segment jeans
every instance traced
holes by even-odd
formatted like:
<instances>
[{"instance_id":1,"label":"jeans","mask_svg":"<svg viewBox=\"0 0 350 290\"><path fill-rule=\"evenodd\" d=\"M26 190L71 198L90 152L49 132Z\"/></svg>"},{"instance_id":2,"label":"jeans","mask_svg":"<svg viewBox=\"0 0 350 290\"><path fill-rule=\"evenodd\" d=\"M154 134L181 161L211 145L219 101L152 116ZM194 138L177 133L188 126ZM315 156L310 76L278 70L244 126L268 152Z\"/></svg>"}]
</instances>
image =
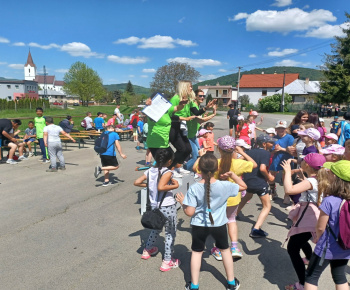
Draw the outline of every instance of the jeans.
<instances>
[{"instance_id":1,"label":"jeans","mask_svg":"<svg viewBox=\"0 0 350 290\"><path fill-rule=\"evenodd\" d=\"M48 143L48 150L50 158L52 168L57 168L56 159L56 155L59 160L60 164L60 167L65 167L65 161L63 155L61 142L51 142L53 143Z\"/></svg>"},{"instance_id":2,"label":"jeans","mask_svg":"<svg viewBox=\"0 0 350 290\"><path fill-rule=\"evenodd\" d=\"M185 169L191 171L193 170L193 166L197 159L199 155L198 156L198 152L200 149L198 141L199 140L195 137L191 137L193 138L189 138L189 140L192 150L191 155L191 159L189 159L187 163L184 166Z\"/></svg>"},{"instance_id":3,"label":"jeans","mask_svg":"<svg viewBox=\"0 0 350 290\"><path fill-rule=\"evenodd\" d=\"M40 148L43 156L43 159L49 159L49 158L46 153L46 148L44 143L44 139L42 138L40 138L38 139Z\"/></svg>"}]
</instances>

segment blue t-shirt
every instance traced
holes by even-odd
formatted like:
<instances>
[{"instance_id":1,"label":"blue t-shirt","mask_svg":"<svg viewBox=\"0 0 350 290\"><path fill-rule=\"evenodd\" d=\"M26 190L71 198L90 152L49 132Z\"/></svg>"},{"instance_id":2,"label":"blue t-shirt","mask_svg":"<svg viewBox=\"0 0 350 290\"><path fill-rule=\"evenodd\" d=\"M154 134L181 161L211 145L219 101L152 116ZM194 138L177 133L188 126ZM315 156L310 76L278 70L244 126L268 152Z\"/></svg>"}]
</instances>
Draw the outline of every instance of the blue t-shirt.
<instances>
[{"instance_id":1,"label":"blue t-shirt","mask_svg":"<svg viewBox=\"0 0 350 290\"><path fill-rule=\"evenodd\" d=\"M289 153L282 151L281 151L274 154L272 162L269 169L271 171L279 171L283 169L281 166L281 162L288 159L293 158ZM294 139L292 135L288 134L287 134L282 138L277 135L274 137L279 140L277 140L273 148L274 151L276 145L278 144L279 145L283 148L287 148L288 146L292 146L294 142Z\"/></svg>"},{"instance_id":2,"label":"blue t-shirt","mask_svg":"<svg viewBox=\"0 0 350 290\"><path fill-rule=\"evenodd\" d=\"M95 128L98 129L103 129L103 125L101 124L104 124L104 119L100 117L96 117L94 120Z\"/></svg>"},{"instance_id":3,"label":"blue t-shirt","mask_svg":"<svg viewBox=\"0 0 350 290\"><path fill-rule=\"evenodd\" d=\"M140 128L140 132L141 134L143 132L143 128L144 124L140 119L137 124L137 128L138 126Z\"/></svg>"},{"instance_id":4,"label":"blue t-shirt","mask_svg":"<svg viewBox=\"0 0 350 290\"><path fill-rule=\"evenodd\" d=\"M107 151L105 153L101 153L101 155L116 156L115 145L114 146L115 141L120 139L120 138L118 134L119 133L108 131L101 133L104 134L109 134L108 147Z\"/></svg>"},{"instance_id":5,"label":"blue t-shirt","mask_svg":"<svg viewBox=\"0 0 350 290\"><path fill-rule=\"evenodd\" d=\"M227 200L229 197L233 197L237 196L239 189L238 185L229 181L220 181L218 180L210 185L210 204L212 216L215 224L211 226L207 204L206 195L206 185L201 183L196 183L191 186L190 187L184 199L183 204L188 206L195 207L195 213L191 219L191 225L197 226L208 227L218 227L223 225L228 222L226 211Z\"/></svg>"}]
</instances>

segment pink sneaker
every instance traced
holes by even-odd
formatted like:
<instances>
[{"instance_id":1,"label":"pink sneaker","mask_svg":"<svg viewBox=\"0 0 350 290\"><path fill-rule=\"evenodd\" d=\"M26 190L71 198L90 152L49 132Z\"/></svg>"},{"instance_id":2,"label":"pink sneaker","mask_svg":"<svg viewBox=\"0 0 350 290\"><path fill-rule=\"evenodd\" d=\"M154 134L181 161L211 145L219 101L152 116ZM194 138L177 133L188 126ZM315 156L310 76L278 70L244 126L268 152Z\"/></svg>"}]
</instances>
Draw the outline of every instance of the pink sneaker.
<instances>
[{"instance_id":1,"label":"pink sneaker","mask_svg":"<svg viewBox=\"0 0 350 290\"><path fill-rule=\"evenodd\" d=\"M180 263L181 264L179 259L175 259L173 258L169 261L164 261L164 259L160 268L160 271L165 272L171 270L171 269L179 267Z\"/></svg>"},{"instance_id":2,"label":"pink sneaker","mask_svg":"<svg viewBox=\"0 0 350 290\"><path fill-rule=\"evenodd\" d=\"M298 282L297 282L294 284L285 286L285 290L304 290L304 286L302 285Z\"/></svg>"},{"instance_id":3,"label":"pink sneaker","mask_svg":"<svg viewBox=\"0 0 350 290\"><path fill-rule=\"evenodd\" d=\"M145 259L146 260L150 258L152 256L156 255L158 252L158 248L156 247L152 247L151 249L147 250L146 247L143 251L143 255L142 253L141 259Z\"/></svg>"},{"instance_id":4,"label":"pink sneaker","mask_svg":"<svg viewBox=\"0 0 350 290\"><path fill-rule=\"evenodd\" d=\"M304 263L304 265L309 265L309 260L305 257L303 258L302 259Z\"/></svg>"}]
</instances>

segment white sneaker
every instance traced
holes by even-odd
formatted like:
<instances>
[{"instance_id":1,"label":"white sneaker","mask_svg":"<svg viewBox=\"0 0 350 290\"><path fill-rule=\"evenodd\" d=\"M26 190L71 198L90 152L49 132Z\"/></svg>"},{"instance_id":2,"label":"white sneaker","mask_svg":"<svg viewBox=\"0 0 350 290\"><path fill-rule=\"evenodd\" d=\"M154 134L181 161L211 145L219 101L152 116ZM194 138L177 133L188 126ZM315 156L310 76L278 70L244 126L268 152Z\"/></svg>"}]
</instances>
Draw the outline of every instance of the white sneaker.
<instances>
[{"instance_id":1,"label":"white sneaker","mask_svg":"<svg viewBox=\"0 0 350 290\"><path fill-rule=\"evenodd\" d=\"M176 172L183 175L187 175L191 173L190 171L186 170L181 167L177 168L175 168Z\"/></svg>"},{"instance_id":2,"label":"white sneaker","mask_svg":"<svg viewBox=\"0 0 350 290\"><path fill-rule=\"evenodd\" d=\"M21 156L19 156L18 160L27 160L27 158L23 155Z\"/></svg>"},{"instance_id":3,"label":"white sneaker","mask_svg":"<svg viewBox=\"0 0 350 290\"><path fill-rule=\"evenodd\" d=\"M14 165L19 163L17 162L12 159L8 159L6 162L7 164L11 164Z\"/></svg>"},{"instance_id":4,"label":"white sneaker","mask_svg":"<svg viewBox=\"0 0 350 290\"><path fill-rule=\"evenodd\" d=\"M182 178L182 175L178 173L174 170L173 173L173 177L176 178Z\"/></svg>"},{"instance_id":5,"label":"white sneaker","mask_svg":"<svg viewBox=\"0 0 350 290\"><path fill-rule=\"evenodd\" d=\"M32 153L31 151L28 155L28 157L33 157L34 155L33 151Z\"/></svg>"}]
</instances>

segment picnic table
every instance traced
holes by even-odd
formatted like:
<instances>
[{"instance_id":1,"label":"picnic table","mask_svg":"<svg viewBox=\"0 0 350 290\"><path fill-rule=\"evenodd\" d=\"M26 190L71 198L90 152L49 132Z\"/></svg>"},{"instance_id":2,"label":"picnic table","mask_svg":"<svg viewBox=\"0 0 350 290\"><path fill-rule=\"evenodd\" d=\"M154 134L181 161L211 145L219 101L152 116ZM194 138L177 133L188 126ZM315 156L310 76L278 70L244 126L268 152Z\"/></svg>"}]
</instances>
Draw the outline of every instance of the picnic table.
<instances>
[{"instance_id":1,"label":"picnic table","mask_svg":"<svg viewBox=\"0 0 350 290\"><path fill-rule=\"evenodd\" d=\"M120 138L120 141L128 140L132 137L133 131L134 130L129 129L127 130L116 130L115 132L119 134Z\"/></svg>"}]
</instances>

